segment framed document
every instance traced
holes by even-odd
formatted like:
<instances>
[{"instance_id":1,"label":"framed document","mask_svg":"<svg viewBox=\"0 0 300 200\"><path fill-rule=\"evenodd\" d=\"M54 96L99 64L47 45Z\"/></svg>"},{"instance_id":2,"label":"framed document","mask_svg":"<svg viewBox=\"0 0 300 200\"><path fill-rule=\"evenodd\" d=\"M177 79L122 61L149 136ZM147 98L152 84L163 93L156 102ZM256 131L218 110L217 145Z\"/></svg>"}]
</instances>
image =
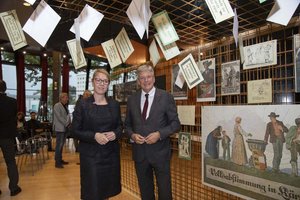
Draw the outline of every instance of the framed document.
<instances>
[{"instance_id":1,"label":"framed document","mask_svg":"<svg viewBox=\"0 0 300 200\"><path fill-rule=\"evenodd\" d=\"M15 10L11 10L6 12L0 13L0 17L10 41L12 47L14 51L23 47L27 45L27 42L25 37L21 26L19 21Z\"/></svg>"},{"instance_id":2,"label":"framed document","mask_svg":"<svg viewBox=\"0 0 300 200\"><path fill-rule=\"evenodd\" d=\"M189 88L190 89L191 89L204 80L199 69L193 58L192 54L190 54L186 57L180 62L178 64L183 75L186 81Z\"/></svg>"},{"instance_id":3,"label":"framed document","mask_svg":"<svg viewBox=\"0 0 300 200\"><path fill-rule=\"evenodd\" d=\"M180 132L178 138L178 154L179 158L188 159L186 160L191 160L191 134L189 133Z\"/></svg>"},{"instance_id":4,"label":"framed document","mask_svg":"<svg viewBox=\"0 0 300 200\"><path fill-rule=\"evenodd\" d=\"M112 68L113 68L121 64L122 62L117 50L116 46L113 39L111 39L101 44L103 48L109 63L111 67Z\"/></svg>"},{"instance_id":5,"label":"framed document","mask_svg":"<svg viewBox=\"0 0 300 200\"><path fill-rule=\"evenodd\" d=\"M244 47L244 57L245 61L243 65L243 69L250 69L254 68L267 66L272 65L276 65L277 63L277 40L273 40L271 41L265 42L257 44Z\"/></svg>"},{"instance_id":6,"label":"framed document","mask_svg":"<svg viewBox=\"0 0 300 200\"><path fill-rule=\"evenodd\" d=\"M133 53L134 49L130 40L125 29L126 28L122 28L122 29L115 39L115 43L120 55L123 62L125 63L125 62L132 53Z\"/></svg>"},{"instance_id":7,"label":"framed document","mask_svg":"<svg viewBox=\"0 0 300 200\"><path fill-rule=\"evenodd\" d=\"M179 38L175 29L169 17L167 12L165 10L152 16L152 21L158 33L162 43L165 46L170 44L178 40L179 40Z\"/></svg>"},{"instance_id":8,"label":"framed document","mask_svg":"<svg viewBox=\"0 0 300 200\"><path fill-rule=\"evenodd\" d=\"M221 75L222 73L221 88L221 95L227 95L240 94L240 60L236 60L238 61L235 61L224 63L221 65L221 71L222 69Z\"/></svg>"},{"instance_id":9,"label":"framed document","mask_svg":"<svg viewBox=\"0 0 300 200\"><path fill-rule=\"evenodd\" d=\"M296 34L295 36L294 34L294 58L295 74L295 92L299 93L300 91L300 34Z\"/></svg>"},{"instance_id":10,"label":"framed document","mask_svg":"<svg viewBox=\"0 0 300 200\"><path fill-rule=\"evenodd\" d=\"M260 80L248 81L247 86L248 95L247 93L248 100L248 104L257 103L271 103L272 101L272 79L263 79L265 80Z\"/></svg>"},{"instance_id":11,"label":"framed document","mask_svg":"<svg viewBox=\"0 0 300 200\"><path fill-rule=\"evenodd\" d=\"M232 9L228 0L205 0L207 5L208 5L210 11L216 23L218 23L228 19L234 16L234 13Z\"/></svg>"},{"instance_id":12,"label":"framed document","mask_svg":"<svg viewBox=\"0 0 300 200\"><path fill-rule=\"evenodd\" d=\"M178 116L181 123L181 125L188 125L195 126L195 105L179 105L177 106Z\"/></svg>"},{"instance_id":13,"label":"framed document","mask_svg":"<svg viewBox=\"0 0 300 200\"><path fill-rule=\"evenodd\" d=\"M199 61L199 68L202 75L204 79L198 86L197 84L197 102L215 101L216 99L216 92L215 73L215 58L211 58L213 59L202 60L204 61Z\"/></svg>"},{"instance_id":14,"label":"framed document","mask_svg":"<svg viewBox=\"0 0 300 200\"><path fill-rule=\"evenodd\" d=\"M76 69L83 67L87 65L82 48L80 44L76 39L72 39L67 41L67 45L75 68Z\"/></svg>"}]
</instances>

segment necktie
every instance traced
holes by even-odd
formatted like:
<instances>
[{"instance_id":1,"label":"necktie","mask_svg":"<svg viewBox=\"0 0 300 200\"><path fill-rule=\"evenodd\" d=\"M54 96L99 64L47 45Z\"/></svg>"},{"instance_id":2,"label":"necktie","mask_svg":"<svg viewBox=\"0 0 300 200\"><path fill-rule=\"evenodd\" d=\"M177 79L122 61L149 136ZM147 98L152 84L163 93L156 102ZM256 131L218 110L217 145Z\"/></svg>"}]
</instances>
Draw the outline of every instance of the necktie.
<instances>
[{"instance_id":1,"label":"necktie","mask_svg":"<svg viewBox=\"0 0 300 200\"><path fill-rule=\"evenodd\" d=\"M144 103L142 114L143 119L145 120L147 115L148 103L148 98L149 94L145 94L145 97L146 99Z\"/></svg>"}]
</instances>

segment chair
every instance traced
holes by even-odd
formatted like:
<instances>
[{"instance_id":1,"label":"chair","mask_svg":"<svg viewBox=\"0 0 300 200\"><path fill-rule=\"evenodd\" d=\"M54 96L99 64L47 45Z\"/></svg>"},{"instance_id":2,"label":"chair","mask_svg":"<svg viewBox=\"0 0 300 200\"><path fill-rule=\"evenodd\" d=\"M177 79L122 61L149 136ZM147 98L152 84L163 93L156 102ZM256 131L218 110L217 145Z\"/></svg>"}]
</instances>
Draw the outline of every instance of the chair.
<instances>
[{"instance_id":1,"label":"chair","mask_svg":"<svg viewBox=\"0 0 300 200\"><path fill-rule=\"evenodd\" d=\"M45 163L45 159L44 152L43 147L44 149L44 138L38 135L36 135L36 136L28 138L28 139L19 143L19 148L21 153L17 155L17 165L19 169L21 172L23 165L24 167L26 163L27 164L28 157L30 158L30 162L32 175L34 175L34 171L42 168L42 164Z\"/></svg>"}]
</instances>

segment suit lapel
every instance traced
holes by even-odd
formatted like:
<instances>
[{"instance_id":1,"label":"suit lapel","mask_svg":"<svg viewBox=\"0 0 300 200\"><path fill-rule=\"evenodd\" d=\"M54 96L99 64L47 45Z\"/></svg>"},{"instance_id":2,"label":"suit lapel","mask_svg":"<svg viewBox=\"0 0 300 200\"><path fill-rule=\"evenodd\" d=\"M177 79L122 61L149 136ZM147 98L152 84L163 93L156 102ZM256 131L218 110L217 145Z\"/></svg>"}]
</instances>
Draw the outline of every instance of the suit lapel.
<instances>
[{"instance_id":1,"label":"suit lapel","mask_svg":"<svg viewBox=\"0 0 300 200\"><path fill-rule=\"evenodd\" d=\"M153 115L154 115L156 108L158 108L160 105L159 104L161 96L161 93L159 89L157 87L155 93L154 97L150 110L149 115L147 119L147 120L151 118L152 116Z\"/></svg>"},{"instance_id":2,"label":"suit lapel","mask_svg":"<svg viewBox=\"0 0 300 200\"><path fill-rule=\"evenodd\" d=\"M135 102L137 102L138 111L140 114L141 119L142 117L142 113L141 108L140 104L141 106L141 91L140 89L135 98Z\"/></svg>"}]
</instances>

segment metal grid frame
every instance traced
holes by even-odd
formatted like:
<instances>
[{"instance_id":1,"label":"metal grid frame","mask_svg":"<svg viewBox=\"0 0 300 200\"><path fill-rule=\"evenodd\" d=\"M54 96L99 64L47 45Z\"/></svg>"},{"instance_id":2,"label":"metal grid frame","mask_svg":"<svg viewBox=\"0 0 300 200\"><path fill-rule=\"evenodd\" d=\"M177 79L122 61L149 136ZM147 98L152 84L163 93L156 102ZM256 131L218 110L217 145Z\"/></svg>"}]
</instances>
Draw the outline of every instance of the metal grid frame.
<instances>
[{"instance_id":1,"label":"metal grid frame","mask_svg":"<svg viewBox=\"0 0 300 200\"><path fill-rule=\"evenodd\" d=\"M200 45L222 39L224 37L231 36L232 34L233 18L216 24L214 21L205 1L206 0L151 0L150 2L152 13L157 13L163 10L167 11L171 20L175 27L180 38L177 45L183 49L193 46ZM138 41L140 40L126 14L126 11L132 0L124 0L120 1L114 0L48 0L48 4L59 13L62 18L61 24L77 17L85 5L88 4L104 14L104 18L118 26L127 25L132 28L127 30L130 37ZM275 2L270 0L261 4L256 0L230 0L231 7L237 9L239 21L239 29L240 33L263 26L269 23L266 20L266 19L274 3ZM152 35L156 32L152 23L150 21L150 35ZM295 15L298 15L299 9L295 11ZM143 42L145 43L146 39L144 35Z\"/></svg>"}]
</instances>

